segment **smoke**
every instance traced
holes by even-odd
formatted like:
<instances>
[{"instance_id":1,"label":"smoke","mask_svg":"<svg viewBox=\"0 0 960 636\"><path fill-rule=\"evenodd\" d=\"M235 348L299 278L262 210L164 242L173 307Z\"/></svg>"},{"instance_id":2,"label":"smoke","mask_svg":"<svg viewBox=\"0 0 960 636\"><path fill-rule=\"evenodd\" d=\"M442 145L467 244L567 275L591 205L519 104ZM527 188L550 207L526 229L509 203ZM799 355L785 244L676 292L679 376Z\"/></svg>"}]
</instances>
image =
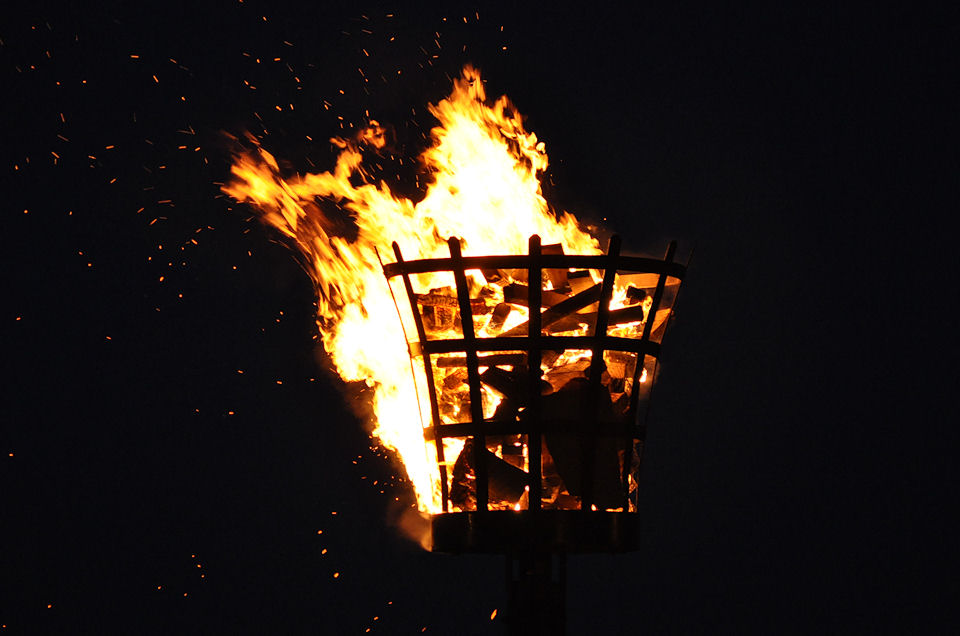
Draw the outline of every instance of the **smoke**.
<instances>
[{"instance_id":1,"label":"smoke","mask_svg":"<svg viewBox=\"0 0 960 636\"><path fill-rule=\"evenodd\" d=\"M418 511L415 507L405 506L388 510L388 523L399 530L404 537L420 545L424 550L431 551L433 546L431 520L431 515Z\"/></svg>"}]
</instances>

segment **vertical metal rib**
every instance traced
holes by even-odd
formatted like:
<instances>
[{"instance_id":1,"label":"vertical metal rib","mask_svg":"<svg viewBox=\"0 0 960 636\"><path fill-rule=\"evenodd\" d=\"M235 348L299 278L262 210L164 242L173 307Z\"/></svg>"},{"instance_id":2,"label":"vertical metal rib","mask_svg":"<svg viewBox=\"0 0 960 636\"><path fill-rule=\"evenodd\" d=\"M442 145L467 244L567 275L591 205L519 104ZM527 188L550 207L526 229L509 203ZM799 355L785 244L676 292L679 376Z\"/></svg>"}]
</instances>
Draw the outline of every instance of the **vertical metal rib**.
<instances>
[{"instance_id":1,"label":"vertical metal rib","mask_svg":"<svg viewBox=\"0 0 960 636\"><path fill-rule=\"evenodd\" d=\"M457 237L451 237L448 241L460 312L462 333L466 358L473 430L473 446L477 511L486 511L488 502L488 473L486 463L486 445L483 427L482 393L479 375L477 350L469 292L462 260L460 241Z\"/></svg>"},{"instance_id":2,"label":"vertical metal rib","mask_svg":"<svg viewBox=\"0 0 960 636\"><path fill-rule=\"evenodd\" d=\"M603 355L605 349L606 335L609 319L609 307L615 281L621 241L619 235L613 235L609 241L605 268L593 336L597 339L597 343L593 348L591 358L590 375L585 410L585 417L594 419L598 416L597 409L601 388L601 376L605 366ZM581 459L582 475L581 510L589 510L594 499L594 487L597 434L592 431L584 436L581 447L582 451Z\"/></svg>"},{"instance_id":3,"label":"vertical metal rib","mask_svg":"<svg viewBox=\"0 0 960 636\"><path fill-rule=\"evenodd\" d=\"M676 241L671 241L664 256L663 263L650 308L647 314L641 339L641 343L646 344L649 340L663 294L667 277L666 270L668 264L672 262L677 246ZM634 413L636 423L639 394L639 382L645 363L646 356L644 347L638 355L637 364L634 373L631 391L629 413ZM622 480L622 484L625 493L629 491L628 477L629 471L629 465L628 461L632 456L633 439L625 440L625 450ZM654 365L653 373L648 380L651 384L651 390L647 400L648 410L652 399L652 394L656 372L656 365Z\"/></svg>"},{"instance_id":4,"label":"vertical metal rib","mask_svg":"<svg viewBox=\"0 0 960 636\"><path fill-rule=\"evenodd\" d=\"M529 315L528 328L528 403L525 410L527 429L529 484L528 507L531 511L541 509L542 483L541 446L540 395L541 371L541 308L542 302L541 283L542 279L541 254L541 238L537 235L532 235L529 239L528 300Z\"/></svg>"},{"instance_id":5,"label":"vertical metal rib","mask_svg":"<svg viewBox=\"0 0 960 636\"><path fill-rule=\"evenodd\" d=\"M410 340L397 299L395 294L389 277L385 277L385 281L391 298L395 307L407 350L414 390L417 406L417 413L423 425L422 404L417 379L417 375L414 356L410 347ZM374 248L376 254L382 270L384 266L383 260L378 250ZM436 430L434 423L431 418L430 426L434 428L434 433L435 437L440 432Z\"/></svg>"},{"instance_id":6,"label":"vertical metal rib","mask_svg":"<svg viewBox=\"0 0 960 636\"><path fill-rule=\"evenodd\" d=\"M423 360L430 402L432 425L434 429L434 435L440 476L442 501L444 513L449 511L449 499L446 469L437 396L435 388L431 362L428 354L424 352L421 356ZM418 337L420 343L425 343L427 339L421 315L412 286L398 243L393 241L392 245L400 270L406 293L410 302ZM416 385L416 377L413 381Z\"/></svg>"}]
</instances>

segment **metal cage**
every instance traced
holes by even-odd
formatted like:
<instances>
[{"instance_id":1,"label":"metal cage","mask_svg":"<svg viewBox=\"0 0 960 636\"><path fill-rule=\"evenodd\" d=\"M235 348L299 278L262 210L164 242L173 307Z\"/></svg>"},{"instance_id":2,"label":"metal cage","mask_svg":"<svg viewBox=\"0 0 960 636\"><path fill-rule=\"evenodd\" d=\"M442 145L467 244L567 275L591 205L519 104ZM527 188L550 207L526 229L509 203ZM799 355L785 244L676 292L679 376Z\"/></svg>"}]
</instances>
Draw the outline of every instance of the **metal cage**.
<instances>
[{"instance_id":1,"label":"metal cage","mask_svg":"<svg viewBox=\"0 0 960 636\"><path fill-rule=\"evenodd\" d=\"M625 551L635 549L638 470L646 428L646 414L656 374L662 339L687 267L673 261L677 243L671 241L663 259L620 255L620 237L612 237L605 255L567 255L557 246L544 245L533 235L526 255L463 256L459 238L449 239L450 257L405 261L396 242L393 246L396 262L383 267L389 285L402 283L411 314L398 307L405 330L424 421L429 399L429 422L425 422L423 437L435 449L444 513L432 516L434 551L518 553L528 547L539 552ZM439 289L423 289L422 278L445 276L453 284ZM513 281L501 288L485 284L497 279ZM460 449L458 457L451 457L448 445ZM514 326L503 326L513 310Z\"/></svg>"}]
</instances>

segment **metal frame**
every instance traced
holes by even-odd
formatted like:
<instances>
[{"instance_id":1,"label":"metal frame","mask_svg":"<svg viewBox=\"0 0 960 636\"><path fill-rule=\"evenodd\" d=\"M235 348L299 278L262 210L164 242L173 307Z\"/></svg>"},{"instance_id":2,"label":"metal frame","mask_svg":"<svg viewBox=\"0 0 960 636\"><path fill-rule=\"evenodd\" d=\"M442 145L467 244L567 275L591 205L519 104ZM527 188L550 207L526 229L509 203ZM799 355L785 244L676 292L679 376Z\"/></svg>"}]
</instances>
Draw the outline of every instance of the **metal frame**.
<instances>
[{"instance_id":1,"label":"metal frame","mask_svg":"<svg viewBox=\"0 0 960 636\"><path fill-rule=\"evenodd\" d=\"M497 512L489 510L489 479L485 439L489 435L516 434L527 436L529 501L527 513L550 512L541 510L542 481L541 456L541 435L546 432L541 417L539 390L527 391L524 422L483 420L479 353L525 351L530 387L539 387L543 350L573 349L592 350L588 392L578 424L568 431L581 437L581 511L590 511L595 495L594 458L599 436L622 437L625 451L630 452L634 443L645 438L645 425L638 424L638 381L648 355L656 361L660 354L660 344L651 340L652 329L669 276L682 281L687 267L673 261L677 242L671 242L663 259L620 255L620 237L612 236L606 254L592 255L543 254L539 235L530 238L528 255L463 256L459 238L449 238L450 257L405 261L397 242L392 243L396 262L382 266L387 280L401 276L416 326L417 340L408 343L411 359L423 359L432 422L423 428L425 440L435 443L438 459L444 512L450 513L450 497L443 443L445 437L473 437L477 513L482 516ZM476 337L472 315L466 271L474 269L527 270L529 319L525 330L522 325L511 330L512 336ZM463 337L452 339L429 339L411 280L412 275L436 272L453 272ZM608 334L611 312L609 304L617 274L656 274L657 282L641 338L625 338ZM632 352L637 354L626 424L594 421L606 351ZM471 408L471 421L452 424L442 424L430 355L451 353L465 356ZM543 312L542 285L534 284L546 269L589 269L603 271L602 283L579 293ZM559 336L543 334L543 326L565 314L598 302L595 326L586 336ZM624 461L621 485L627 495L629 472ZM637 308L629 307L616 312L637 312Z\"/></svg>"}]
</instances>

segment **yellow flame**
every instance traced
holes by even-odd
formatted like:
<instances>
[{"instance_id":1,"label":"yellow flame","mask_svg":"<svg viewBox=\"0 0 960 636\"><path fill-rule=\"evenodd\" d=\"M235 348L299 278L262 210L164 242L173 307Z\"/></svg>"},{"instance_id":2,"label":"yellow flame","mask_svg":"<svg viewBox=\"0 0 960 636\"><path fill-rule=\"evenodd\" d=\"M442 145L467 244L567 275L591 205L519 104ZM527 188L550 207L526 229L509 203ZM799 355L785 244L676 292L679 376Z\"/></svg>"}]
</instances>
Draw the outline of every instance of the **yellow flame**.
<instances>
[{"instance_id":1,"label":"yellow flame","mask_svg":"<svg viewBox=\"0 0 960 636\"><path fill-rule=\"evenodd\" d=\"M423 439L416 393L401 325L376 252L389 254L391 242L398 242L406 259L449 256L447 237L460 236L469 254L525 254L529 235L540 234L544 244L560 243L566 253L599 254L598 241L582 230L570 213L553 214L543 196L538 175L548 167L544 144L524 129L522 119L505 96L488 102L479 71L467 65L453 84L451 95L428 108L439 124L431 131L431 145L421 156L425 173L431 180L421 201L394 195L386 183L369 183L362 165L362 150L384 148L386 132L375 120L353 140L332 139L342 149L332 171L284 179L273 156L261 147L238 154L232 167L233 180L222 188L229 196L257 207L263 220L290 237L307 261L307 269L318 291L319 322L324 346L344 381L364 381L374 387L375 437L400 455L417 495L420 510L439 513L441 506L435 454ZM349 210L356 225L356 237L349 240L330 232L331 222L316 201L335 202Z\"/></svg>"}]
</instances>

